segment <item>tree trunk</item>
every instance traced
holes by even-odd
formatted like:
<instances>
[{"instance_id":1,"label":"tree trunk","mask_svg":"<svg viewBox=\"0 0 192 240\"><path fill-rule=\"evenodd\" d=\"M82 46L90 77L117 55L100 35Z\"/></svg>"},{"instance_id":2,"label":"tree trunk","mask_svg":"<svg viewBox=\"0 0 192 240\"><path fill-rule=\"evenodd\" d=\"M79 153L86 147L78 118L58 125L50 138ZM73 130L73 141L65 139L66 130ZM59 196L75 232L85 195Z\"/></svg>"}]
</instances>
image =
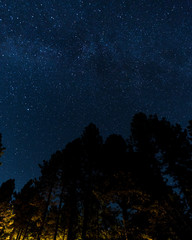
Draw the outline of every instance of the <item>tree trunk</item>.
<instances>
[{"instance_id":1,"label":"tree trunk","mask_svg":"<svg viewBox=\"0 0 192 240\"><path fill-rule=\"evenodd\" d=\"M73 231L72 227L71 214L68 221L68 227L67 225L68 229L67 234L67 238L65 239L69 240L73 240Z\"/></svg>"},{"instance_id":2,"label":"tree trunk","mask_svg":"<svg viewBox=\"0 0 192 240\"><path fill-rule=\"evenodd\" d=\"M46 205L45 210L43 214L43 218L42 223L40 229L38 233L37 240L40 240L41 235L44 227L45 221L47 215L48 209L50 202L51 198L52 190L53 187L51 186L49 190L49 193Z\"/></svg>"},{"instance_id":3,"label":"tree trunk","mask_svg":"<svg viewBox=\"0 0 192 240\"><path fill-rule=\"evenodd\" d=\"M123 219L124 231L125 240L128 240L129 239L128 236L127 226L128 220L127 205L123 200L121 204L120 205L120 206L122 209L122 215Z\"/></svg>"},{"instance_id":4,"label":"tree trunk","mask_svg":"<svg viewBox=\"0 0 192 240\"><path fill-rule=\"evenodd\" d=\"M88 199L85 199L84 202L84 216L83 220L82 235L82 239L84 240L88 239L87 238L86 234L88 225L88 210L89 206Z\"/></svg>"},{"instance_id":5,"label":"tree trunk","mask_svg":"<svg viewBox=\"0 0 192 240\"><path fill-rule=\"evenodd\" d=\"M25 230L24 235L22 240L24 240L26 238L29 225L30 224L28 224Z\"/></svg>"},{"instance_id":6,"label":"tree trunk","mask_svg":"<svg viewBox=\"0 0 192 240\"><path fill-rule=\"evenodd\" d=\"M20 240L21 236L22 236L23 230L21 229L18 234L16 240Z\"/></svg>"},{"instance_id":7,"label":"tree trunk","mask_svg":"<svg viewBox=\"0 0 192 240\"><path fill-rule=\"evenodd\" d=\"M12 240L15 233L15 227L11 234L9 240Z\"/></svg>"},{"instance_id":8,"label":"tree trunk","mask_svg":"<svg viewBox=\"0 0 192 240\"><path fill-rule=\"evenodd\" d=\"M19 230L18 234L17 232L16 240L18 240L18 236L19 236L21 230Z\"/></svg>"},{"instance_id":9,"label":"tree trunk","mask_svg":"<svg viewBox=\"0 0 192 240\"><path fill-rule=\"evenodd\" d=\"M74 226L74 221L76 217L75 215L76 213L75 208L76 207L72 205L76 203L71 203L70 208L70 214L68 222L68 229L67 236L67 240L73 240L75 239Z\"/></svg>"},{"instance_id":10,"label":"tree trunk","mask_svg":"<svg viewBox=\"0 0 192 240\"><path fill-rule=\"evenodd\" d=\"M124 232L125 240L128 240L128 237L127 226L124 214L123 213L123 218Z\"/></svg>"},{"instance_id":11,"label":"tree trunk","mask_svg":"<svg viewBox=\"0 0 192 240\"><path fill-rule=\"evenodd\" d=\"M63 239L61 240L66 240L68 235L68 230L66 229L64 230Z\"/></svg>"},{"instance_id":12,"label":"tree trunk","mask_svg":"<svg viewBox=\"0 0 192 240\"><path fill-rule=\"evenodd\" d=\"M55 231L54 236L54 240L56 240L58 230L59 222L60 215L62 203L63 197L64 187L64 183L62 189L60 196L60 199L58 211L56 222Z\"/></svg>"}]
</instances>

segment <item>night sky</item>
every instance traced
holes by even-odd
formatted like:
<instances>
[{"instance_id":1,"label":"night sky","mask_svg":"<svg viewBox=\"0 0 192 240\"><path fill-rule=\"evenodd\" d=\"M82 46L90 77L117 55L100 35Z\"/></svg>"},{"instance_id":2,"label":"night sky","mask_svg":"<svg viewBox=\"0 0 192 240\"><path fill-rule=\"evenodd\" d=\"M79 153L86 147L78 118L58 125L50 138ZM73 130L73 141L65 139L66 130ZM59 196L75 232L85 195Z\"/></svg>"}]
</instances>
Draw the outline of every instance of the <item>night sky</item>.
<instances>
[{"instance_id":1,"label":"night sky","mask_svg":"<svg viewBox=\"0 0 192 240\"><path fill-rule=\"evenodd\" d=\"M56 150L63 149L68 142L81 135L84 128L91 122L95 123L104 137L112 133L118 133L128 138L130 122L134 114L140 111L150 114L157 113L160 118L164 116L173 123L178 122L185 127L192 116L192 0L184 0L92 0L0 0L0 130L6 150L1 160L3 164L0 168L0 183L12 177L16 179L16 189L20 189L30 178L37 177L39 173L38 163L45 159L48 160Z\"/></svg>"}]
</instances>

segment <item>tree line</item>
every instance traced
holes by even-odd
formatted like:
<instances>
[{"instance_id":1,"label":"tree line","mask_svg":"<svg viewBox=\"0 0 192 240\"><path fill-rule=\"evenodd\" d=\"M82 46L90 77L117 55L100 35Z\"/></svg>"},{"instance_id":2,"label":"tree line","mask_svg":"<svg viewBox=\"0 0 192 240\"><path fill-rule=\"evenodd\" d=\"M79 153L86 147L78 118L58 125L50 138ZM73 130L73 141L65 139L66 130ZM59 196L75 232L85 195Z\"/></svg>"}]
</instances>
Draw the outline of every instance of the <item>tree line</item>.
<instances>
[{"instance_id":1,"label":"tree line","mask_svg":"<svg viewBox=\"0 0 192 240\"><path fill-rule=\"evenodd\" d=\"M112 134L104 142L100 134L98 128L92 123L85 128L81 136L68 144L62 151L58 151L52 155L49 161L44 161L40 164L41 174L39 178L29 180L19 192L14 191L15 186L13 178L2 184L0 188L0 240L74 240L78 239L89 240L109 239L114 240L139 240L143 239L160 240L192 239L192 120L185 130L178 124L173 125L164 118L160 119L155 115L147 116L143 113L138 113L132 118L130 136L126 141L121 135ZM0 143L0 152L2 153L4 149Z\"/></svg>"}]
</instances>

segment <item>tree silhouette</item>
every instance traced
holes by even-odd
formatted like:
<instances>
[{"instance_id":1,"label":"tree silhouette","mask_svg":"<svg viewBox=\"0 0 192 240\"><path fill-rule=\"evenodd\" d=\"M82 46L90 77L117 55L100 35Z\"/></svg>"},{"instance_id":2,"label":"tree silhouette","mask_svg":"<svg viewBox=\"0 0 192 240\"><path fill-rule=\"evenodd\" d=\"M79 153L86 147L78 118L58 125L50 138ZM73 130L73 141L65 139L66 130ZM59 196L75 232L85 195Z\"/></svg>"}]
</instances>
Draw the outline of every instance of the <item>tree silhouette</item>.
<instances>
[{"instance_id":1,"label":"tree silhouette","mask_svg":"<svg viewBox=\"0 0 192 240\"><path fill-rule=\"evenodd\" d=\"M42 212L40 220L40 225L38 233L37 240L40 240L46 221L46 219L53 195L54 186L55 188L57 185L57 175L59 168L58 169L59 160L58 155L60 155L60 153L59 151L52 155L52 156L50 160L48 161L43 161L43 165L39 165L41 169L41 175L38 184L38 186L40 193L44 199L45 201L45 205L42 205Z\"/></svg>"},{"instance_id":2,"label":"tree silhouette","mask_svg":"<svg viewBox=\"0 0 192 240\"><path fill-rule=\"evenodd\" d=\"M0 186L0 238L7 240L42 240L46 239L63 240L74 240L78 239L89 240L107 239L116 240L128 240L153 239L157 240L168 239L178 239L183 240L192 238L192 182L191 178L192 166L192 120L184 131L179 124L173 125L164 118L160 119L155 115L147 116L143 113L138 113L132 118L129 140L124 140L122 136L114 134L110 135L104 142L97 127L92 123L85 128L81 136L68 144L62 151L58 151L52 155L49 161L45 161L40 165L41 174L38 180L29 180L19 192L14 194L14 199L12 199L14 188L14 180L9 180Z\"/></svg>"},{"instance_id":3,"label":"tree silhouette","mask_svg":"<svg viewBox=\"0 0 192 240\"><path fill-rule=\"evenodd\" d=\"M43 202L39 195L37 187L34 180L29 180L24 186L19 193L15 193L13 204L14 208L14 215L15 213L14 220L14 232L18 234L17 235L16 239L19 240L22 236L22 240L23 240L29 236L34 236L37 231L36 225L38 218L36 217L39 213L39 209Z\"/></svg>"},{"instance_id":4,"label":"tree silhouette","mask_svg":"<svg viewBox=\"0 0 192 240\"><path fill-rule=\"evenodd\" d=\"M189 161L191 154L189 140L188 142L186 131L183 131L178 124L174 126L164 119L158 120L157 116L151 116L147 117L144 113L140 113L134 116L132 124L132 133L130 141L133 145L132 148L140 153L141 157L139 162L142 167L138 169L142 177L143 184L141 188L146 188L150 195L163 206L165 203L169 210L169 217L172 216L172 224L167 215L167 221L163 220L169 225L172 225L172 229L182 240L182 234L179 230L180 228L184 229L188 236L191 236L191 229L189 230L187 226L189 220L185 214L182 215L183 207L177 200L177 211L170 207L173 205L172 197L173 193L166 183L165 175L173 178L181 183L178 187L182 188L182 176L186 179L183 174L183 168ZM164 208L165 213L168 211ZM143 169L141 173L139 169ZM172 214L170 211L172 209Z\"/></svg>"},{"instance_id":5,"label":"tree silhouette","mask_svg":"<svg viewBox=\"0 0 192 240\"><path fill-rule=\"evenodd\" d=\"M80 198L81 192L81 188L80 184L82 165L81 159L83 154L82 145L81 139L79 138L68 144L64 150L63 149L64 159L62 168L63 172L63 179L62 177L63 182L62 183L64 187L65 185L64 205L62 211L62 218L66 218L65 223L65 232L67 228L67 239L72 240L70 239L75 239L79 231L80 233L79 225L78 221L80 221L80 217L79 215L81 210L78 206L78 202L80 201L81 197Z\"/></svg>"},{"instance_id":6,"label":"tree silhouette","mask_svg":"<svg viewBox=\"0 0 192 240\"><path fill-rule=\"evenodd\" d=\"M99 159L101 151L102 145L102 138L99 133L99 131L95 125L94 124L90 124L90 125L86 127L81 137L83 152L81 170L81 181L82 197L83 213L82 234L82 239L85 240L87 239L87 232L89 227L87 223L91 223L91 216L92 218L95 211L94 210L94 204L97 202L93 193L95 186L97 183L97 179L99 171L98 166Z\"/></svg>"}]
</instances>

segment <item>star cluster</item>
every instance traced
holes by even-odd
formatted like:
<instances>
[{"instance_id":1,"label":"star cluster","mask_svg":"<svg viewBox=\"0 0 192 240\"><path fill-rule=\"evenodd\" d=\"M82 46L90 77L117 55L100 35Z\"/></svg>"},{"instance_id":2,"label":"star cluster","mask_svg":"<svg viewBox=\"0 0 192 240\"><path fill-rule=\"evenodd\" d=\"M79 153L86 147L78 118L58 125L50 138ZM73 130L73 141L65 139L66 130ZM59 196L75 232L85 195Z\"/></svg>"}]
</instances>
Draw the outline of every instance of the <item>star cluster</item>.
<instances>
[{"instance_id":1,"label":"star cluster","mask_svg":"<svg viewBox=\"0 0 192 240\"><path fill-rule=\"evenodd\" d=\"M67 0L63 1L51 0L5 0L0 2L0 130L3 136L3 143L6 148L6 152L2 158L3 165L0 170L1 181L11 178L16 178L16 185L18 189L30 178L38 175L38 163L44 159L48 159L53 152L64 147L66 143L79 136L84 128L88 123L93 122L100 128L102 134L106 136L111 133L119 133L128 138L129 124L132 116L140 110L148 114L157 113L160 117L164 116L174 122L180 122L184 126L191 117L192 107L192 86L191 82L192 72L191 68L192 58L192 33L191 29L192 13L192 5L190 1L110 0Z\"/></svg>"}]
</instances>

